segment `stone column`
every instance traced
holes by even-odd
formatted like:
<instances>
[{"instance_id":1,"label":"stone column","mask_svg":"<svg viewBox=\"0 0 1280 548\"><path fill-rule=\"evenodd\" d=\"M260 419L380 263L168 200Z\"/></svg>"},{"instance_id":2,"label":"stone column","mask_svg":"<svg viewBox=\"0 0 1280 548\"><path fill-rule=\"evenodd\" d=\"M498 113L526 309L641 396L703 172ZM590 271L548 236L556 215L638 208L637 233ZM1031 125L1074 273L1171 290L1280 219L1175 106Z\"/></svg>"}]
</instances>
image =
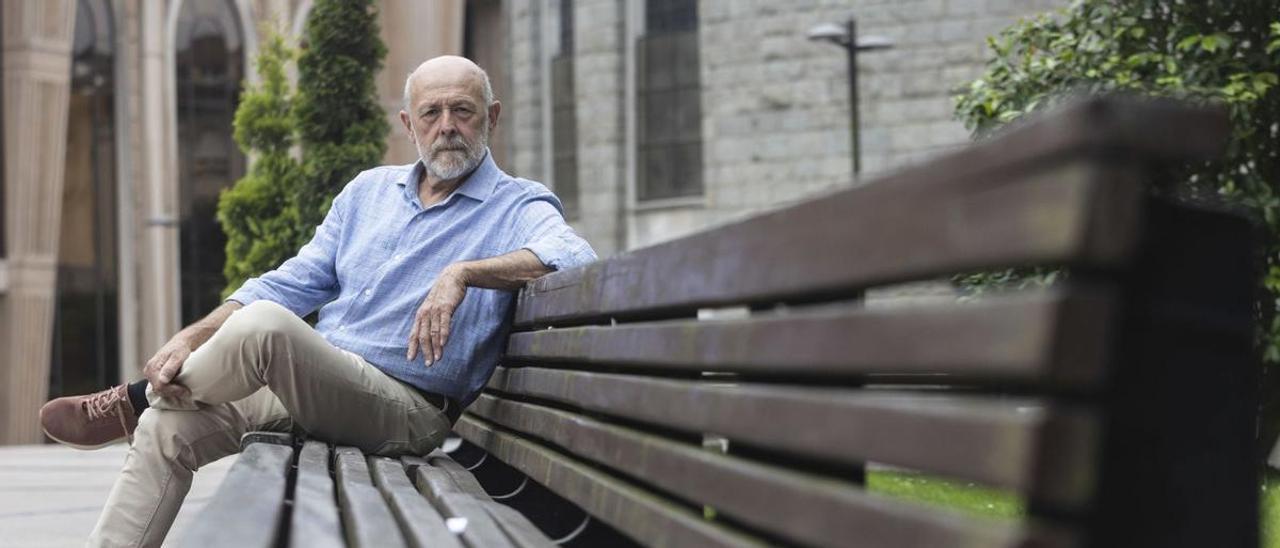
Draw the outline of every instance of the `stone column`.
<instances>
[{"instance_id":1,"label":"stone column","mask_svg":"<svg viewBox=\"0 0 1280 548\"><path fill-rule=\"evenodd\" d=\"M509 140L509 165L501 166L508 173L550 184L550 163L545 159L544 146L549 150L549 128L545 124L543 79L544 57L542 50L544 12L558 4L557 2L535 2L521 0L507 3L509 56L511 89L505 96L500 98L503 108L501 124L505 126ZM551 111L547 103L546 113Z\"/></svg>"},{"instance_id":2,"label":"stone column","mask_svg":"<svg viewBox=\"0 0 1280 548\"><path fill-rule=\"evenodd\" d=\"M162 2L142 1L139 7L140 50L139 82L140 106L135 123L139 125L141 148L138 155L139 171L144 189L143 206L143 235L140 240L139 305L141 314L139 359L145 360L180 328L178 230L177 207L178 182L171 174L176 173L176 112L173 101L173 72L172 56L166 56L166 13ZM130 369L141 364L129 364Z\"/></svg>"},{"instance_id":3,"label":"stone column","mask_svg":"<svg viewBox=\"0 0 1280 548\"><path fill-rule=\"evenodd\" d=\"M3 31L3 83L5 231L9 284L7 293L0 297L0 361L0 444L35 443L41 440L37 411L47 397L62 195L70 79L70 54L76 3L69 0L6 0L2 3Z\"/></svg>"},{"instance_id":4,"label":"stone column","mask_svg":"<svg viewBox=\"0 0 1280 548\"><path fill-rule=\"evenodd\" d=\"M627 249L628 233L624 217L627 213L627 134L629 121L628 114L636 111L627 94L626 56L628 51L627 19L632 16L633 2L620 2L613 0L583 0L573 3L575 11L575 83L578 153L578 175L581 218L575 225L601 256L605 257Z\"/></svg>"}]
</instances>

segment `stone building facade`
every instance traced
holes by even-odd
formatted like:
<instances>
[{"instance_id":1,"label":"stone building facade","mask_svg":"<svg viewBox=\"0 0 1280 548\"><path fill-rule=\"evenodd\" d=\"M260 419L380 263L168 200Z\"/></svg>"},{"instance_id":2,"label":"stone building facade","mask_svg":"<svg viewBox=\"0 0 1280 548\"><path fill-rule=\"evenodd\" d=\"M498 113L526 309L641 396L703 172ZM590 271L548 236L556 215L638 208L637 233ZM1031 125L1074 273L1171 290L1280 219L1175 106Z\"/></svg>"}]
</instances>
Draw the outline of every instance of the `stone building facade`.
<instances>
[{"instance_id":1,"label":"stone building facade","mask_svg":"<svg viewBox=\"0 0 1280 548\"><path fill-rule=\"evenodd\" d=\"M673 3L659 0L580 0L512 3L509 16L510 118L512 171L558 186L553 168L552 63L561 50L563 24L571 20L577 143L576 198L582 207L573 222L604 255L647 245L852 183L850 121L846 52L841 48L805 39L808 29L825 22L843 23L855 15L861 36L876 35L892 39L892 49L861 53L859 63L863 176L870 176L909 164L968 141L967 131L951 115L955 87L979 75L988 54L985 38L1019 19L1067 5L1065 0L703 0L696 3L697 64L701 104L701 192L675 199L646 200L638 196L638 109L638 41L646 37L646 11Z\"/></svg>"},{"instance_id":2,"label":"stone building facade","mask_svg":"<svg viewBox=\"0 0 1280 548\"><path fill-rule=\"evenodd\" d=\"M966 142L966 131L951 118L951 90L979 72L986 57L985 37L1019 18L1066 4L1058 0L378 0L382 34L390 52L376 86L391 125L387 163L408 163L416 158L397 121L404 76L425 58L447 53L470 55L489 70L504 114L490 145L497 162L513 174L546 182L565 200L570 220L605 257L853 183L846 56L842 49L805 39L812 26L857 17L861 34L887 36L895 46L860 56L862 171L874 176ZM221 268L218 232L211 213L218 192L242 174L249 161L232 145L230 121L242 79L255 80L250 60L272 26L298 40L313 0L4 0L0 13L0 40L3 44L3 188L0 218L0 444L39 441L36 411L45 398L138 378L141 364L185 322L212 308Z\"/></svg>"}]
</instances>

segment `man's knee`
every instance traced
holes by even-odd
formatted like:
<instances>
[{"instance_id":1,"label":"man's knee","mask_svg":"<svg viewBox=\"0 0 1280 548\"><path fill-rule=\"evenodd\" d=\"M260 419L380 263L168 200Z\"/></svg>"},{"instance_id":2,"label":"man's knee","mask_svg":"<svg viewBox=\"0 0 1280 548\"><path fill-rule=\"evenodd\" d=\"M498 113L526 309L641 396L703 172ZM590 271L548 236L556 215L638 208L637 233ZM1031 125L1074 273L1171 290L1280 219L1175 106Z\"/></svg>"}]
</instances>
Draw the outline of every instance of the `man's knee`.
<instances>
[{"instance_id":1,"label":"man's knee","mask_svg":"<svg viewBox=\"0 0 1280 548\"><path fill-rule=\"evenodd\" d=\"M258 300L237 311L229 317L220 330L226 330L228 335L240 337L286 334L302 326L306 326L305 322L279 304L265 300Z\"/></svg>"}]
</instances>

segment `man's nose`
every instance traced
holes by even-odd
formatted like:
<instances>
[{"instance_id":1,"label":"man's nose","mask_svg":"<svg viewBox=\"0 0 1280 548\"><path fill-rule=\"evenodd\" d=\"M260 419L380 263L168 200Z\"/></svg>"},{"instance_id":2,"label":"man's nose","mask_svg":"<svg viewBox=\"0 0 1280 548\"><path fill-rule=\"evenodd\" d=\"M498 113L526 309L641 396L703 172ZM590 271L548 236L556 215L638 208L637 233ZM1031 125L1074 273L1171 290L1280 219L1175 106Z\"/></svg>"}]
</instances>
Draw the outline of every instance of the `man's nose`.
<instances>
[{"instance_id":1,"label":"man's nose","mask_svg":"<svg viewBox=\"0 0 1280 548\"><path fill-rule=\"evenodd\" d=\"M457 133L456 120L449 109L444 109L443 113L441 114L439 131L447 135Z\"/></svg>"}]
</instances>

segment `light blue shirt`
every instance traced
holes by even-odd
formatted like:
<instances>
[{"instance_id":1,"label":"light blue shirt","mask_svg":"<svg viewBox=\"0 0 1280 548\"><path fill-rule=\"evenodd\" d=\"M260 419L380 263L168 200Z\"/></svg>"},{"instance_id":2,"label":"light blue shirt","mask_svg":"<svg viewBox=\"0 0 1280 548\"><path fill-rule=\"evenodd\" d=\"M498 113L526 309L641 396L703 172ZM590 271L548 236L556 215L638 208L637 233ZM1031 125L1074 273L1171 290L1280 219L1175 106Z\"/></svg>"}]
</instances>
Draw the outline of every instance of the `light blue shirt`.
<instances>
[{"instance_id":1,"label":"light blue shirt","mask_svg":"<svg viewBox=\"0 0 1280 548\"><path fill-rule=\"evenodd\" d=\"M442 394L466 405L476 397L494 370L506 344L515 292L470 287L453 315L450 335L440 359L427 368L421 351L412 363L405 359L414 314L440 272L451 263L497 256L523 248L531 251L548 267L559 270L596 261L594 250L564 222L561 203L543 184L508 176L487 155L471 176L443 201L424 209L416 192L423 165L385 166L362 172L339 193L311 241L276 269L247 281L228 298L246 305L261 298L276 302L302 317L319 308L318 332L333 345L359 355L383 372L426 391Z\"/></svg>"}]
</instances>

